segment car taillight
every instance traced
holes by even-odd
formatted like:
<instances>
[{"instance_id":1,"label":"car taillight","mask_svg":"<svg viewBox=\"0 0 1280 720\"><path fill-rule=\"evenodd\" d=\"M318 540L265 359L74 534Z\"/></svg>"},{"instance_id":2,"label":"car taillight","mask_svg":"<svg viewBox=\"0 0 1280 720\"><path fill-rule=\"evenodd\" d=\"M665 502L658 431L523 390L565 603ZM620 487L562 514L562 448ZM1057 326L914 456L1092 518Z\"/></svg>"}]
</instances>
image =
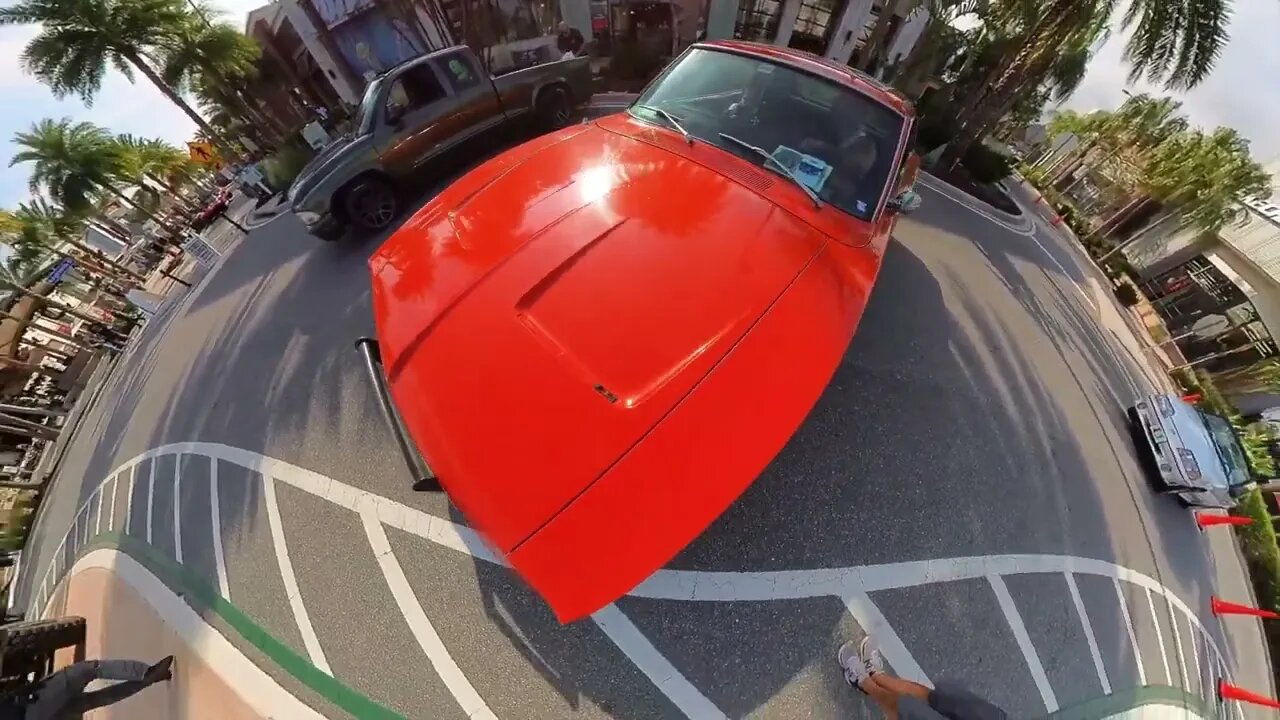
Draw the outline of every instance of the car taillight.
<instances>
[{"instance_id":1,"label":"car taillight","mask_svg":"<svg viewBox=\"0 0 1280 720\"><path fill-rule=\"evenodd\" d=\"M1189 450L1184 448L1178 448L1177 453L1179 463L1188 479L1193 481L1201 479L1201 473L1193 453Z\"/></svg>"},{"instance_id":2,"label":"car taillight","mask_svg":"<svg viewBox=\"0 0 1280 720\"><path fill-rule=\"evenodd\" d=\"M1161 415L1165 417L1172 417L1174 414L1174 407L1168 398L1163 396L1156 396L1156 405Z\"/></svg>"}]
</instances>

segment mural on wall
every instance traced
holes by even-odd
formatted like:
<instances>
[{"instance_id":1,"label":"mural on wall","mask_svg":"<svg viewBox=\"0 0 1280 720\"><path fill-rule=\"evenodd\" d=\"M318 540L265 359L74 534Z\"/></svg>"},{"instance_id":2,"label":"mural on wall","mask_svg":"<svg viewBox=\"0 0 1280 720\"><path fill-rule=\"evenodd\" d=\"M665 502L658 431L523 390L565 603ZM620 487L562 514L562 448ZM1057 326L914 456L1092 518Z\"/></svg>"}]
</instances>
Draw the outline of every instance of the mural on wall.
<instances>
[{"instance_id":1,"label":"mural on wall","mask_svg":"<svg viewBox=\"0 0 1280 720\"><path fill-rule=\"evenodd\" d=\"M348 65L359 75L369 79L397 64L422 55L425 51L422 41L416 32L399 18L394 18L375 9L353 17L331 29L331 36Z\"/></svg>"}]
</instances>

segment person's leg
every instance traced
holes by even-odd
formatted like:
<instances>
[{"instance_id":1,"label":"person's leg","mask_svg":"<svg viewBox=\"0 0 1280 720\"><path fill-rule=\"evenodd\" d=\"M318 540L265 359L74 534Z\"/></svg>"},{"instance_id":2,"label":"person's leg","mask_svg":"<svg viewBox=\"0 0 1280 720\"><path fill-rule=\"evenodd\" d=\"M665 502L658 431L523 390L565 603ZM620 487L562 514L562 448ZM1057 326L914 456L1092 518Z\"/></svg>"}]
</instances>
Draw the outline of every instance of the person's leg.
<instances>
[{"instance_id":1,"label":"person's leg","mask_svg":"<svg viewBox=\"0 0 1280 720\"><path fill-rule=\"evenodd\" d=\"M101 660L96 662L98 666L98 673L96 677L106 680L127 681L142 681L150 666L146 663L132 660Z\"/></svg>"},{"instance_id":2,"label":"person's leg","mask_svg":"<svg viewBox=\"0 0 1280 720\"><path fill-rule=\"evenodd\" d=\"M76 716L97 708L108 706L127 698L151 686L152 683L141 681L127 681L118 683L102 689L82 694L74 698L64 706L63 713L72 716Z\"/></svg>"},{"instance_id":3,"label":"person's leg","mask_svg":"<svg viewBox=\"0 0 1280 720\"><path fill-rule=\"evenodd\" d=\"M922 685L883 673L879 673L874 676L879 684L898 695L913 696L928 703L930 693L930 689Z\"/></svg>"},{"instance_id":4,"label":"person's leg","mask_svg":"<svg viewBox=\"0 0 1280 720\"><path fill-rule=\"evenodd\" d=\"M25 716L26 720L50 720L59 716L66 704L81 694L85 686L98 676L98 661L83 661L54 672L41 681L34 700L27 707Z\"/></svg>"},{"instance_id":5,"label":"person's leg","mask_svg":"<svg viewBox=\"0 0 1280 720\"><path fill-rule=\"evenodd\" d=\"M858 688L868 695L885 714L886 720L897 720L897 695L887 687L878 681L884 677L884 673L875 673L868 676L859 682Z\"/></svg>"}]
</instances>

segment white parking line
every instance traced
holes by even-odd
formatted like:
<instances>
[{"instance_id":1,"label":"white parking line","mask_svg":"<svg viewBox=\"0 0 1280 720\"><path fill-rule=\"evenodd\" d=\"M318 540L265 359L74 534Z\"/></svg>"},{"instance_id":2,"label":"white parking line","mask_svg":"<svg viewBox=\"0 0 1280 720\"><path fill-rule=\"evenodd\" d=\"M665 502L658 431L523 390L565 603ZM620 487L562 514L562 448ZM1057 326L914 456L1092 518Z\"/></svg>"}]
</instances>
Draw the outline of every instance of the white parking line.
<instances>
[{"instance_id":1,"label":"white parking line","mask_svg":"<svg viewBox=\"0 0 1280 720\"><path fill-rule=\"evenodd\" d=\"M390 545L388 538L371 503L364 503L358 511L372 551L400 611L415 638L434 669L469 719L483 720L496 717L460 669L422 608Z\"/></svg>"},{"instance_id":2,"label":"white parking line","mask_svg":"<svg viewBox=\"0 0 1280 720\"><path fill-rule=\"evenodd\" d=\"M1087 643L1103 693L1107 695L1111 694L1111 686L1102 660L1097 642L1073 573L1067 572L1065 576L1071 598L1081 622Z\"/></svg>"},{"instance_id":3,"label":"white parking line","mask_svg":"<svg viewBox=\"0 0 1280 720\"><path fill-rule=\"evenodd\" d=\"M1177 615L1170 613L1170 621L1173 635L1174 645L1177 652L1178 664L1182 681L1182 688L1190 690L1189 677L1188 677L1184 651L1181 642L1181 635Z\"/></svg>"},{"instance_id":4,"label":"white parking line","mask_svg":"<svg viewBox=\"0 0 1280 720\"><path fill-rule=\"evenodd\" d=\"M928 686L932 687L932 682L922 668L907 649L904 643L866 592L855 592L847 595L842 599L847 609L864 631L875 639L882 653L899 677Z\"/></svg>"},{"instance_id":5,"label":"white parking line","mask_svg":"<svg viewBox=\"0 0 1280 720\"><path fill-rule=\"evenodd\" d=\"M125 506L125 519L124 530L125 534L130 534L131 516L131 510L132 498L135 486L136 468L136 464L129 467L129 476Z\"/></svg>"},{"instance_id":6,"label":"white parking line","mask_svg":"<svg viewBox=\"0 0 1280 720\"><path fill-rule=\"evenodd\" d=\"M1137 639L1130 612L1118 579L1112 578L1116 594L1132 649L1140 684L1145 686L1147 682L1141 651Z\"/></svg>"},{"instance_id":7,"label":"white parking line","mask_svg":"<svg viewBox=\"0 0 1280 720\"><path fill-rule=\"evenodd\" d=\"M1215 657L1221 663L1221 652L1188 605L1152 577L1107 561L1060 555L1011 554L952 558L796 571L734 572L660 570L628 594L635 597L689 601L762 601L827 597L840 598L861 627L876 635L889 661L900 675L928 680L869 596L871 592L977 578L988 579L1007 617L1019 624L1020 643L1047 708L1057 702L1002 578L1006 575L1064 573L1112 578L1121 605L1140 678L1146 683L1146 674L1129 609L1118 584L1121 580L1144 589L1154 619L1154 594L1158 593L1205 635L1206 658ZM211 459L211 513L217 513L216 482L218 462L229 462L262 474L274 543L278 543L277 561L283 559L282 574L291 603L301 601L286 550L278 551L284 540L273 483L281 482L355 512L372 516L380 526L396 527L431 542L487 562L502 564L503 560L469 527L429 514L303 468L253 452L214 443L186 442L158 447L138 455L117 468L118 473L129 469L131 482L138 463L174 453L202 455ZM1168 684L1172 684L1158 619L1156 627ZM684 693L678 682L658 685L664 695ZM215 538L220 538L220 522L214 518ZM314 632L301 631L306 645L308 633L314 638Z\"/></svg>"},{"instance_id":8,"label":"white parking line","mask_svg":"<svg viewBox=\"0 0 1280 720\"><path fill-rule=\"evenodd\" d=\"M1190 642L1197 683L1203 696L1205 687L1202 682L1201 666L1199 658L1199 639L1197 631L1189 623L1191 643Z\"/></svg>"},{"instance_id":9,"label":"white parking line","mask_svg":"<svg viewBox=\"0 0 1280 720\"><path fill-rule=\"evenodd\" d=\"M726 718L727 716L667 660L616 605L611 604L592 615L594 622L614 643L655 685L670 700L688 717L702 719Z\"/></svg>"},{"instance_id":10,"label":"white parking line","mask_svg":"<svg viewBox=\"0 0 1280 720\"><path fill-rule=\"evenodd\" d=\"M1004 581L999 575L988 575L987 579L993 590L1000 607L1019 647L1048 713L1054 713L1059 706L1042 664L1032 643L1021 616L1016 607Z\"/></svg>"},{"instance_id":11,"label":"white parking line","mask_svg":"<svg viewBox=\"0 0 1280 720\"><path fill-rule=\"evenodd\" d=\"M115 474L110 477L111 489L111 500L108 521L108 532L114 532L115 526L115 515L118 492L119 490L118 485L119 475Z\"/></svg>"},{"instance_id":12,"label":"white parking line","mask_svg":"<svg viewBox=\"0 0 1280 720\"><path fill-rule=\"evenodd\" d=\"M180 453L175 456L175 462L172 493L174 497L172 501L174 550L174 557L177 563L182 564L183 560L181 536L180 508L181 478L180 468L183 455Z\"/></svg>"},{"instance_id":13,"label":"white parking line","mask_svg":"<svg viewBox=\"0 0 1280 720\"><path fill-rule=\"evenodd\" d=\"M150 468L147 490L145 538L148 544L152 544L153 531L153 512L156 467L158 463L153 460L150 464Z\"/></svg>"},{"instance_id":14,"label":"white parking line","mask_svg":"<svg viewBox=\"0 0 1280 720\"><path fill-rule=\"evenodd\" d=\"M231 598L223 546L218 483L218 459L214 457L209 457L210 463L210 497L209 495L214 562L219 591L223 598L230 602Z\"/></svg>"},{"instance_id":15,"label":"white parking line","mask_svg":"<svg viewBox=\"0 0 1280 720\"><path fill-rule=\"evenodd\" d=\"M325 657L301 596L285 539L276 496L274 478L269 475L263 475L264 499L278 567L286 590L286 594L305 648L312 663L327 674L332 675L332 671Z\"/></svg>"},{"instance_id":16,"label":"white parking line","mask_svg":"<svg viewBox=\"0 0 1280 720\"><path fill-rule=\"evenodd\" d=\"M1172 685L1173 680L1164 643L1163 633L1160 626L1159 616L1156 612L1154 601L1150 589L1146 589L1146 594L1151 615L1156 634L1157 642L1159 649L1167 685Z\"/></svg>"},{"instance_id":17,"label":"white parking line","mask_svg":"<svg viewBox=\"0 0 1280 720\"><path fill-rule=\"evenodd\" d=\"M94 491L98 496L98 501L94 527L94 535L95 537L101 534L101 525L104 503L103 497L101 493L104 487L100 486Z\"/></svg>"}]
</instances>

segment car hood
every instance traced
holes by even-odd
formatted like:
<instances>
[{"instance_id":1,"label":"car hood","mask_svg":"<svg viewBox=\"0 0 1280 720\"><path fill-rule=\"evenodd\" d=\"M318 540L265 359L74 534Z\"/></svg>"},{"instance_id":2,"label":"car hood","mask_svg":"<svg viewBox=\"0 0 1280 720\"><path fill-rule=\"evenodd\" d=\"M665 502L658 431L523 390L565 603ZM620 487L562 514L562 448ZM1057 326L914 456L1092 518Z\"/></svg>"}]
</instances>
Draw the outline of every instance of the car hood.
<instances>
[{"instance_id":1,"label":"car hood","mask_svg":"<svg viewBox=\"0 0 1280 720\"><path fill-rule=\"evenodd\" d=\"M676 154L591 126L580 126L517 148L472 171L426 207L383 245L371 259L374 311L391 391L409 431L457 506L501 552L511 552L577 497L650 432L741 339L827 243L827 237L739 183Z\"/></svg>"},{"instance_id":2,"label":"car hood","mask_svg":"<svg viewBox=\"0 0 1280 720\"><path fill-rule=\"evenodd\" d=\"M337 138L326 146L309 162L301 170L291 185L287 195L290 200L296 202L305 196L314 186L334 169L345 162L351 155L359 153L368 141L368 137L348 134Z\"/></svg>"}]
</instances>

